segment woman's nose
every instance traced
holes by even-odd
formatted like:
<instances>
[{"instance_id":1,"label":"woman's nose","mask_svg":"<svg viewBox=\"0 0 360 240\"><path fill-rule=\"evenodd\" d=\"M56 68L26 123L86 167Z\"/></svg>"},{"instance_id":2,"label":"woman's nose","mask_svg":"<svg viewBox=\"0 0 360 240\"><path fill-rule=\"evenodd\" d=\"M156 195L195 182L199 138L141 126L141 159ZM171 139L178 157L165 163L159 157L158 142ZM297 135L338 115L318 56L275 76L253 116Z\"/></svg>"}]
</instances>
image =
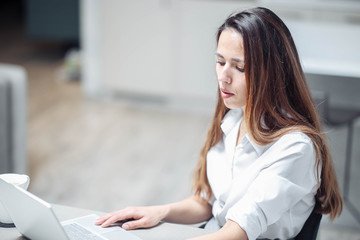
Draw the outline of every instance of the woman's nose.
<instances>
[{"instance_id":1,"label":"woman's nose","mask_svg":"<svg viewBox=\"0 0 360 240\"><path fill-rule=\"evenodd\" d=\"M219 68L218 75L218 80L219 82L223 82L230 83L231 81L231 75L229 70L230 70L226 65L224 66L220 69Z\"/></svg>"}]
</instances>

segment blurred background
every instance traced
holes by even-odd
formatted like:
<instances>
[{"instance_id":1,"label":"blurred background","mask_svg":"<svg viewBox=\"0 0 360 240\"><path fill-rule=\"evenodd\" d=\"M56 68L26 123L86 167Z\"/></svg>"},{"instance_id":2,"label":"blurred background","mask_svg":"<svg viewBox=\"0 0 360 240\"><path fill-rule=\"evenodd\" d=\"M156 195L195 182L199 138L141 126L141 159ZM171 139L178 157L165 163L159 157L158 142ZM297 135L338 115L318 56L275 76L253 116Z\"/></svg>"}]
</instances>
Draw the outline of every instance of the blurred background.
<instances>
[{"instance_id":1,"label":"blurred background","mask_svg":"<svg viewBox=\"0 0 360 240\"><path fill-rule=\"evenodd\" d=\"M2 0L0 4L0 172L22 172L30 175L31 181L29 190L49 202L104 211L111 211L130 205L146 205L166 203L179 200L190 195L193 171L213 113L217 88L214 57L216 28L234 11L257 6L269 7L283 19L292 33L299 52L311 91L320 100L325 132L329 142L339 183L346 202L342 216L332 223L324 216L318 239L360 239L360 173L360 120L356 117L360 111L360 1L322 0L289 1L193 0L140 0L128 1L106 0Z\"/></svg>"}]
</instances>

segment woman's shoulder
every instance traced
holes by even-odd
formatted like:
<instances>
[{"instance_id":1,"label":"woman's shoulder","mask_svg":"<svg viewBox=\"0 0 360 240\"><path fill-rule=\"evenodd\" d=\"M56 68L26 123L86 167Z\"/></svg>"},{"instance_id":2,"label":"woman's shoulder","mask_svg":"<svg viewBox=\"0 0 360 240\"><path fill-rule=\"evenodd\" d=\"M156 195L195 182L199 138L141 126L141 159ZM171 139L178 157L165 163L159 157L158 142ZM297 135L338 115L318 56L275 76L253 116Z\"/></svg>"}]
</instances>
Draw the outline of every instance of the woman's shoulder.
<instances>
[{"instance_id":1,"label":"woman's shoulder","mask_svg":"<svg viewBox=\"0 0 360 240\"><path fill-rule=\"evenodd\" d=\"M290 132L285 134L277 140L275 142L271 143L269 147L262 154L267 160L272 159L266 163L284 162L285 159L288 164L290 162L298 164L309 167L312 165L316 156L314 145L310 137L305 134L306 133L300 132ZM304 161L305 158L309 161Z\"/></svg>"},{"instance_id":2,"label":"woman's shoulder","mask_svg":"<svg viewBox=\"0 0 360 240\"><path fill-rule=\"evenodd\" d=\"M276 140L274 140L274 141L264 145L260 145L256 143L251 140L249 140L259 155L261 155L266 152L271 151L269 152L278 151L282 151L293 147L296 146L296 149L309 149L313 148L313 143L310 137L304 133L299 131L293 131L284 134Z\"/></svg>"},{"instance_id":3,"label":"woman's shoulder","mask_svg":"<svg viewBox=\"0 0 360 240\"><path fill-rule=\"evenodd\" d=\"M297 151L306 152L313 149L314 147L313 141L311 139L308 135L302 132L294 131L295 132L290 132L285 134L282 136L272 144L272 149L284 150L286 149L290 151L296 150Z\"/></svg>"},{"instance_id":4,"label":"woman's shoulder","mask_svg":"<svg viewBox=\"0 0 360 240\"><path fill-rule=\"evenodd\" d=\"M312 141L310 137L306 134L302 132L298 131L291 131L293 132L289 132L280 137L277 141L283 141L291 143L298 142L308 143L312 143Z\"/></svg>"}]
</instances>

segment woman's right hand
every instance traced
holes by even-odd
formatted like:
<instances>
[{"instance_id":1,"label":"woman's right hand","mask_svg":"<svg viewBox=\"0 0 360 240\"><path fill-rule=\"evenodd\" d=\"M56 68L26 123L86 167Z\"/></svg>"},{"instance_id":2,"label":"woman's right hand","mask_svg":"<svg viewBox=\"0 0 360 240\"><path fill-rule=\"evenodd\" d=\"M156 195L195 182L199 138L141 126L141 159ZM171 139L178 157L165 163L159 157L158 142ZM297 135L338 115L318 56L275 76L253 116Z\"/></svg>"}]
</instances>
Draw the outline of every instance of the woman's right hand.
<instances>
[{"instance_id":1,"label":"woman's right hand","mask_svg":"<svg viewBox=\"0 0 360 240\"><path fill-rule=\"evenodd\" d=\"M97 219L95 223L96 225L100 225L103 227L107 227L116 222L121 221L128 220L121 227L126 230L130 230L140 228L149 228L157 225L166 217L168 210L168 206L151 206L149 207L128 207L122 210L112 212L105 215Z\"/></svg>"}]
</instances>

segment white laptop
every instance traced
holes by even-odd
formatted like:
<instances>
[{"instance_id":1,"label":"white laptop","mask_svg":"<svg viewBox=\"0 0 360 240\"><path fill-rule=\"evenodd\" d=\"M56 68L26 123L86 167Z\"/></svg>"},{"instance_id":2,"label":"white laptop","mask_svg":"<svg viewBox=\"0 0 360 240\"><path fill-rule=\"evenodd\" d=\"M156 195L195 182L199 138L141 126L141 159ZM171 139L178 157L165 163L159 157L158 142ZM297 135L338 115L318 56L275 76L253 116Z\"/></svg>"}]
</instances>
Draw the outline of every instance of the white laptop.
<instances>
[{"instance_id":1,"label":"white laptop","mask_svg":"<svg viewBox=\"0 0 360 240\"><path fill-rule=\"evenodd\" d=\"M18 231L23 235L28 238L36 240L86 240L102 240L106 239L129 240L141 240L141 239L117 226L107 228L103 228L94 224L95 220L98 216L94 214L65 221L60 223L55 214L50 204L46 202L27 191L12 184L6 182L0 178L0 200L10 215Z\"/></svg>"}]
</instances>

